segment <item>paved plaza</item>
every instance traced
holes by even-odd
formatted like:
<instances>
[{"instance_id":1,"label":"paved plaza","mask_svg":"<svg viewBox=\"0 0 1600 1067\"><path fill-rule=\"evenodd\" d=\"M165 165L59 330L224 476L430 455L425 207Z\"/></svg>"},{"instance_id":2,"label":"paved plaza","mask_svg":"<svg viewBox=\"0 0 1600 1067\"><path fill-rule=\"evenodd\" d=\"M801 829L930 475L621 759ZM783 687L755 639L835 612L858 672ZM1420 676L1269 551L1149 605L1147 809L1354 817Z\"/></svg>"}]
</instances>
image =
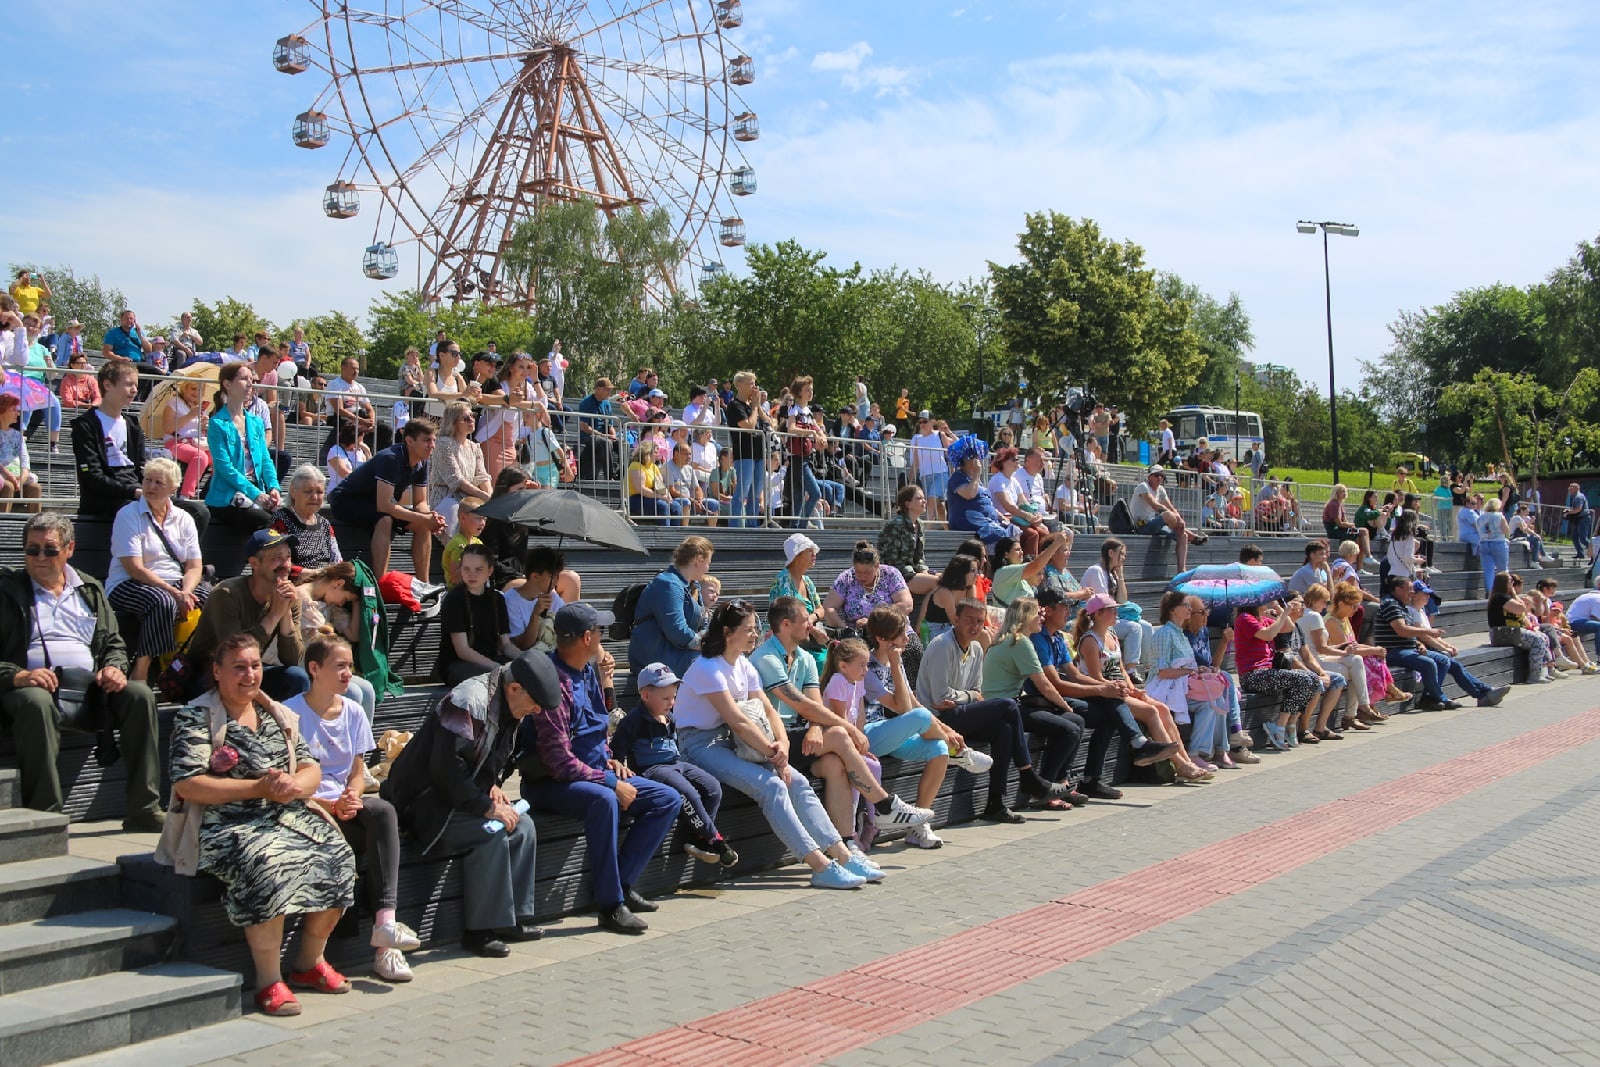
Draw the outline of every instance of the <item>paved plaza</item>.
<instances>
[{"instance_id":1,"label":"paved plaza","mask_svg":"<svg viewBox=\"0 0 1600 1067\"><path fill-rule=\"evenodd\" d=\"M630 940L597 931L590 917L571 918L499 962L442 951L415 954L416 982L396 988L363 977L348 997L306 997L298 1020L243 1020L79 1062L261 1065L342 1063L561 1064L969 1064L1068 1065L1301 1064L1318 1066L1600 1064L1600 710L1600 684L1578 679L1540 688L1518 687L1500 709L1408 715L1342 742L1275 756L1197 787L1130 787L1125 802L1030 818L1026 827L952 827L941 851L878 850L890 881L852 894L808 890L797 867L665 900L646 937Z\"/></svg>"}]
</instances>

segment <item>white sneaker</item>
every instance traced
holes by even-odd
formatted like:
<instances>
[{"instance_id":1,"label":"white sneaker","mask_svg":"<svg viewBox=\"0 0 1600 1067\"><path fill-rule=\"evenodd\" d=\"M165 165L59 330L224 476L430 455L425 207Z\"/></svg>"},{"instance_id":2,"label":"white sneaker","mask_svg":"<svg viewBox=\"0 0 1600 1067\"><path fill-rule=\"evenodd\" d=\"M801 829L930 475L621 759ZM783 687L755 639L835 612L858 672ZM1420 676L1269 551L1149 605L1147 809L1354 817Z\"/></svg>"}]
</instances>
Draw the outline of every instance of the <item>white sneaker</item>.
<instances>
[{"instance_id":1,"label":"white sneaker","mask_svg":"<svg viewBox=\"0 0 1600 1067\"><path fill-rule=\"evenodd\" d=\"M1564 680L1567 676L1564 672L1553 667L1547 668L1547 676L1552 680Z\"/></svg>"},{"instance_id":2,"label":"white sneaker","mask_svg":"<svg viewBox=\"0 0 1600 1067\"><path fill-rule=\"evenodd\" d=\"M375 926L369 944L378 949L392 949L402 951L411 951L421 947L420 938L406 924L397 921Z\"/></svg>"},{"instance_id":3,"label":"white sneaker","mask_svg":"<svg viewBox=\"0 0 1600 1067\"><path fill-rule=\"evenodd\" d=\"M1552 681L1547 672L1541 672L1540 676L1530 676L1527 680L1527 684L1547 684Z\"/></svg>"},{"instance_id":4,"label":"white sneaker","mask_svg":"<svg viewBox=\"0 0 1600 1067\"><path fill-rule=\"evenodd\" d=\"M880 830L900 829L925 824L931 820L934 814L932 809L918 807L908 804L898 796L891 796L891 811L886 815L878 815L878 822Z\"/></svg>"},{"instance_id":5,"label":"white sneaker","mask_svg":"<svg viewBox=\"0 0 1600 1067\"><path fill-rule=\"evenodd\" d=\"M1553 662L1552 666L1560 671L1567 672L1574 670L1579 669L1579 664L1567 657L1563 656Z\"/></svg>"},{"instance_id":6,"label":"white sneaker","mask_svg":"<svg viewBox=\"0 0 1600 1067\"><path fill-rule=\"evenodd\" d=\"M991 769L994 761L988 754L974 749L971 745L967 745L959 754L952 754L949 758L951 765L965 770L975 775L984 773Z\"/></svg>"},{"instance_id":7,"label":"white sneaker","mask_svg":"<svg viewBox=\"0 0 1600 1067\"><path fill-rule=\"evenodd\" d=\"M1369 556L1362 559L1362 566L1376 568L1381 566L1380 561L1373 557Z\"/></svg>"},{"instance_id":8,"label":"white sneaker","mask_svg":"<svg viewBox=\"0 0 1600 1067\"><path fill-rule=\"evenodd\" d=\"M942 847L944 841L929 828L928 824L924 823L912 827L907 833L904 839L905 843L913 847L924 849L936 849Z\"/></svg>"},{"instance_id":9,"label":"white sneaker","mask_svg":"<svg viewBox=\"0 0 1600 1067\"><path fill-rule=\"evenodd\" d=\"M401 983L411 981L414 976L403 954L396 948L379 948L376 953L373 968L374 974L385 981Z\"/></svg>"}]
</instances>

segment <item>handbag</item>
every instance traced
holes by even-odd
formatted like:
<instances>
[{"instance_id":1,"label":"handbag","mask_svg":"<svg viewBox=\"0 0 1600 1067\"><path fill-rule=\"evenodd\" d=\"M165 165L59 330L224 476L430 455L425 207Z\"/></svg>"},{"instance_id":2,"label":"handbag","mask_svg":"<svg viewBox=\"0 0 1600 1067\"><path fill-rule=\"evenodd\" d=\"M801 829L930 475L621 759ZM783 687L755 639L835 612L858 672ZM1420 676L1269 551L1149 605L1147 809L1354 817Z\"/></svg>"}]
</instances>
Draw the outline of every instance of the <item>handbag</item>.
<instances>
[{"instance_id":1,"label":"handbag","mask_svg":"<svg viewBox=\"0 0 1600 1067\"><path fill-rule=\"evenodd\" d=\"M1209 671L1191 675L1187 677L1186 696L1191 701L1210 703L1215 702L1223 698L1227 690L1227 682L1223 675L1217 672Z\"/></svg>"},{"instance_id":2,"label":"handbag","mask_svg":"<svg viewBox=\"0 0 1600 1067\"><path fill-rule=\"evenodd\" d=\"M743 716L770 742L776 740L763 702L755 697L741 701L736 701L736 705ZM748 762L764 764L770 762L766 752L754 749L738 735L734 733L733 737L735 754Z\"/></svg>"}]
</instances>

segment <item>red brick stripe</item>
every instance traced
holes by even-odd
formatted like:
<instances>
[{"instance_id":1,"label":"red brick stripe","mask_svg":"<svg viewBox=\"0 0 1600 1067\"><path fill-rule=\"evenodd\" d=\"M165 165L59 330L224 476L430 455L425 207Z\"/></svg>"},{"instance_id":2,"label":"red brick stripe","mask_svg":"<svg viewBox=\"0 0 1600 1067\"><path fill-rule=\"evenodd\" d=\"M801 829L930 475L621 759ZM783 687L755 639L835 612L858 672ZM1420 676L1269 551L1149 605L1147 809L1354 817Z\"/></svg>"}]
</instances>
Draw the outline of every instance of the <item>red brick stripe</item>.
<instances>
[{"instance_id":1,"label":"red brick stripe","mask_svg":"<svg viewBox=\"0 0 1600 1067\"><path fill-rule=\"evenodd\" d=\"M653 1034L568 1062L582 1067L719 1064L723 1067L777 1067L815 1064L955 1010L1191 914L1599 737L1600 710L1584 713L1507 742L1496 744L1043 904L853 968L815 982Z\"/></svg>"}]
</instances>

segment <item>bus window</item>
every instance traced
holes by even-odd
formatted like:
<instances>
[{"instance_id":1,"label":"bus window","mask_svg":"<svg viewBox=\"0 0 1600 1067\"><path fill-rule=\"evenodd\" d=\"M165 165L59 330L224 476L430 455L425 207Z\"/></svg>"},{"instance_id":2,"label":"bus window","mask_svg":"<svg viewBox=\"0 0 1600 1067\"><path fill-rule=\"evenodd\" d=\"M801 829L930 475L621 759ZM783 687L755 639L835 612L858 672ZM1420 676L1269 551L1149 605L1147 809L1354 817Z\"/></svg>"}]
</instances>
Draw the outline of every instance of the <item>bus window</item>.
<instances>
[{"instance_id":1,"label":"bus window","mask_svg":"<svg viewBox=\"0 0 1600 1067\"><path fill-rule=\"evenodd\" d=\"M1202 428L1202 422L1203 416L1191 414L1180 417L1175 428L1177 438L1183 441L1192 442L1205 434Z\"/></svg>"}]
</instances>

